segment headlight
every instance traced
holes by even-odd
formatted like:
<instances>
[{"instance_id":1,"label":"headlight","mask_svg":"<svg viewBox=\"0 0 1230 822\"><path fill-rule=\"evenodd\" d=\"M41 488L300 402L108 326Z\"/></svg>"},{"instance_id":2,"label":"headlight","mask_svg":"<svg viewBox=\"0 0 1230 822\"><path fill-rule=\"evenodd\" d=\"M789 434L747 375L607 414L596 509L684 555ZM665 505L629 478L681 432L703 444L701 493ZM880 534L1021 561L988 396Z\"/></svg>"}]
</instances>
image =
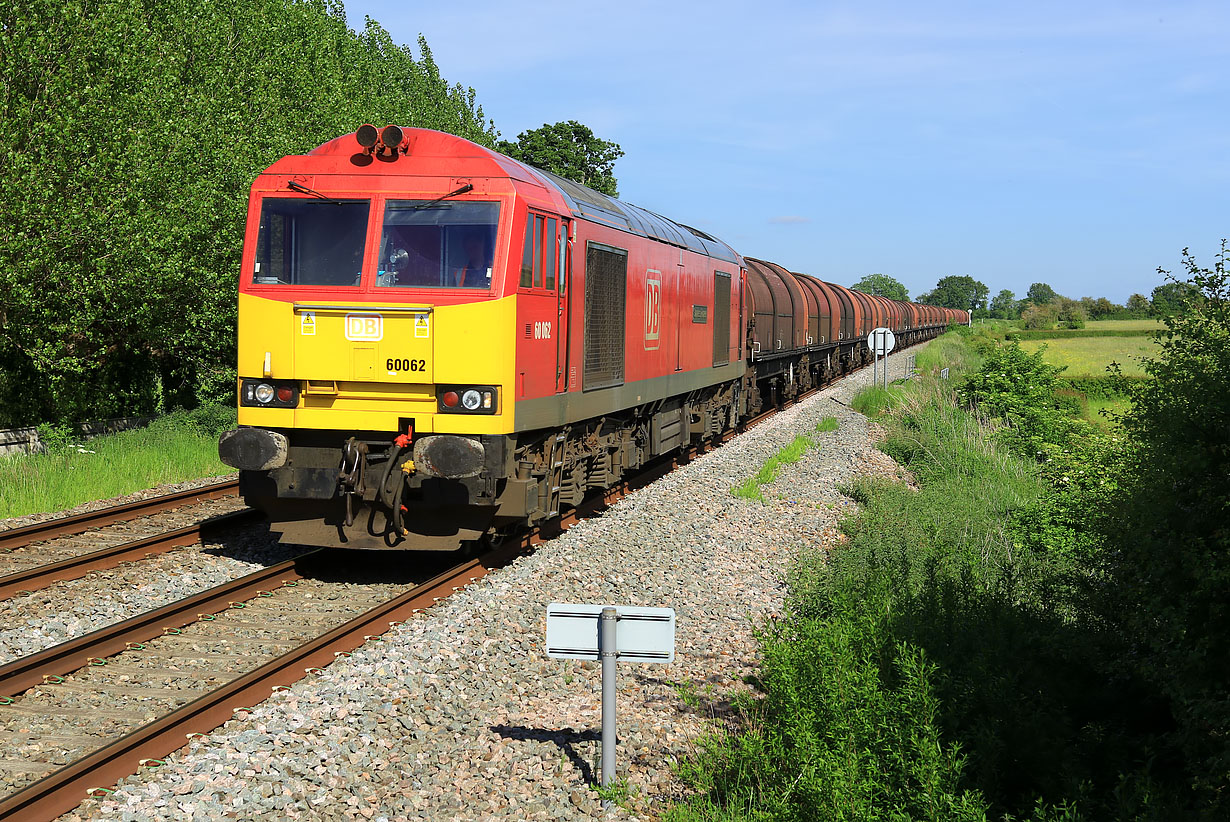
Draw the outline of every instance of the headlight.
<instances>
[{"instance_id":1,"label":"headlight","mask_svg":"<svg viewBox=\"0 0 1230 822\"><path fill-rule=\"evenodd\" d=\"M443 413L498 414L498 403L497 388L493 386L443 386L437 386L438 411Z\"/></svg>"},{"instance_id":2,"label":"headlight","mask_svg":"<svg viewBox=\"0 0 1230 822\"><path fill-rule=\"evenodd\" d=\"M246 407L291 408L297 407L300 390L299 382L293 381L267 380L242 380L240 388L240 405Z\"/></svg>"}]
</instances>

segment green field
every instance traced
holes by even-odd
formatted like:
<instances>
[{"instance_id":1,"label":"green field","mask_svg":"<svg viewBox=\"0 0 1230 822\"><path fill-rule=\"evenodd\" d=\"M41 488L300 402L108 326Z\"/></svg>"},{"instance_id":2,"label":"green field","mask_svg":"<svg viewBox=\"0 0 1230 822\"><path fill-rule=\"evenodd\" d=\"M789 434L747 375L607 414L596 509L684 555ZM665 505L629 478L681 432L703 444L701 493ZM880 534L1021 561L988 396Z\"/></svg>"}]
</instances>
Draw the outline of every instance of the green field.
<instances>
[{"instance_id":1,"label":"green field","mask_svg":"<svg viewBox=\"0 0 1230 822\"><path fill-rule=\"evenodd\" d=\"M1163 329L1163 325L1159 320L1147 319L1140 319L1136 320L1094 320L1086 321L1085 330L1153 331Z\"/></svg>"},{"instance_id":2,"label":"green field","mask_svg":"<svg viewBox=\"0 0 1230 822\"><path fill-rule=\"evenodd\" d=\"M1066 366L1062 377L1107 376L1106 368L1113 361L1118 362L1125 375L1143 375L1139 357L1146 355L1157 355L1156 343L1149 336L1135 337L1101 337L1040 340L1025 340L1020 343L1022 350L1032 353L1046 346L1045 361L1053 365ZM1133 323L1142 321L1107 321Z\"/></svg>"}]
</instances>

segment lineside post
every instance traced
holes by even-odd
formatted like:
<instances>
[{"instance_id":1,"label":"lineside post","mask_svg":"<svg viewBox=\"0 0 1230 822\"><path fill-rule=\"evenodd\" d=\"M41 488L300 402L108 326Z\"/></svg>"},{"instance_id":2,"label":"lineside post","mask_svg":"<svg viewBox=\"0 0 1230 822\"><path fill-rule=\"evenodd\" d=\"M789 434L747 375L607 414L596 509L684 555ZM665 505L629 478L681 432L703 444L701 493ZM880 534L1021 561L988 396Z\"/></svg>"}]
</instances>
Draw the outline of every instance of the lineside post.
<instances>
[{"instance_id":1,"label":"lineside post","mask_svg":"<svg viewBox=\"0 0 1230 822\"><path fill-rule=\"evenodd\" d=\"M617 649L616 640L617 612L614 607L607 607L602 610L599 622L599 653L601 660L601 712L602 718L601 787L608 788L614 780L616 771L615 763L616 753L616 663ZM611 800L604 800L604 808L610 808Z\"/></svg>"}]
</instances>

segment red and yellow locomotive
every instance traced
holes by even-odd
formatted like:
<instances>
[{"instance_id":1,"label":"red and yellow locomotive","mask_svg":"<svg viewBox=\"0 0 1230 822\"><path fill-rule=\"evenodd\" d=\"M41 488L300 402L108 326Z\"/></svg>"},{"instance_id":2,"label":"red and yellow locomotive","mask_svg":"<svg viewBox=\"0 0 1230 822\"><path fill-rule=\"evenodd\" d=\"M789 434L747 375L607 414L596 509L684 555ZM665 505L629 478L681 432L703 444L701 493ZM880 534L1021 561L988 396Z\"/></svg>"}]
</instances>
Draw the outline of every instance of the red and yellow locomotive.
<instances>
[{"instance_id":1,"label":"red and yellow locomotive","mask_svg":"<svg viewBox=\"0 0 1230 822\"><path fill-rule=\"evenodd\" d=\"M884 324L912 342L968 317L963 313L883 300L747 259L714 237L446 134L426 130L364 127L302 156L284 157L259 176L252 188L239 291L239 424L219 442L222 459L240 470L241 492L288 542L357 548L450 550L504 530L549 518L651 459L735 427L741 419L863 362L862 336Z\"/></svg>"}]
</instances>

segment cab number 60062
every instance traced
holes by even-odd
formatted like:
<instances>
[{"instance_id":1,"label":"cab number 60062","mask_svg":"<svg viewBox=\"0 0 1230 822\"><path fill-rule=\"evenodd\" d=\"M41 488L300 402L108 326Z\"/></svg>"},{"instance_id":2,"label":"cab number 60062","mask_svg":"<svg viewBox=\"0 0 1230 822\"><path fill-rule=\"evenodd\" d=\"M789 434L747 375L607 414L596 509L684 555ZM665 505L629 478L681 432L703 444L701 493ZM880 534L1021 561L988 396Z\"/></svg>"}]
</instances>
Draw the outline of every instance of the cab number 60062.
<instances>
[{"instance_id":1,"label":"cab number 60062","mask_svg":"<svg viewBox=\"0 0 1230 822\"><path fill-rule=\"evenodd\" d=\"M426 370L426 364L424 359L407 359L389 358L387 361L387 370L391 372L400 371L408 371L417 372Z\"/></svg>"}]
</instances>

